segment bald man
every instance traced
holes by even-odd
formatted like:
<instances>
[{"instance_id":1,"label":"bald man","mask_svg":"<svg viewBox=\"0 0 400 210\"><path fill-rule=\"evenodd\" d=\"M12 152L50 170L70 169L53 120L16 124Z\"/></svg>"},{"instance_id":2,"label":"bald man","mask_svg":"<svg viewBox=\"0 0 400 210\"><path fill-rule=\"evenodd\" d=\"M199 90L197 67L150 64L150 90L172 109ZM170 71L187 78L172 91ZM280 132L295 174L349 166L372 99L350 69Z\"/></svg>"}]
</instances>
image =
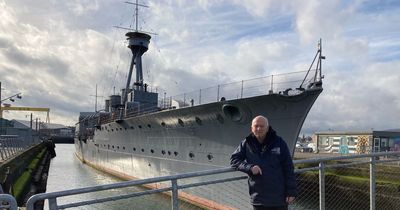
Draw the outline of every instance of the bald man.
<instances>
[{"instance_id":1,"label":"bald man","mask_svg":"<svg viewBox=\"0 0 400 210\"><path fill-rule=\"evenodd\" d=\"M292 159L287 144L276 133L269 124L267 118L263 116L258 116L253 119L251 127L251 134L245 138L231 156L231 166L237 170L247 173L249 176L248 180L250 197L254 210L287 210L289 205L293 202L297 194L296 183L294 172Z\"/></svg>"}]
</instances>

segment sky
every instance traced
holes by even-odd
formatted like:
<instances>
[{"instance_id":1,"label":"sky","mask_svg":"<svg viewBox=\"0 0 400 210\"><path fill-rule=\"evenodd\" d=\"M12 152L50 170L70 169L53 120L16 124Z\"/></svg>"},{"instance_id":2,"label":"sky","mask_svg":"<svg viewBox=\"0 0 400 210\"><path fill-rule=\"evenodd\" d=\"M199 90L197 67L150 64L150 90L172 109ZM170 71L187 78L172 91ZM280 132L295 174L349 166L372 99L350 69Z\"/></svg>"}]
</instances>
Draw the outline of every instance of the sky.
<instances>
[{"instance_id":1,"label":"sky","mask_svg":"<svg viewBox=\"0 0 400 210\"><path fill-rule=\"evenodd\" d=\"M153 33L148 52L143 57L144 80L160 91L174 95L220 84L277 74L307 70L316 52L318 39L322 39L323 53L326 58L323 62L323 91L312 108L300 133L310 134L317 131L379 130L400 128L400 0L332 0L328 1L312 0L175 0L139 0L148 8L139 8L139 29ZM104 99L125 86L128 72L131 52L126 47L125 30L113 26L134 27L134 7L121 1L111 0L72 0L68 1L48 0L0 0L0 81L2 85L2 99L17 93L22 92L22 99L2 102L14 106L49 107L51 122L67 125L75 125L80 111L95 111L96 83L98 88L98 109L104 108ZM4 112L4 118L29 120L29 112L10 112ZM34 113L34 118L45 120L45 113Z\"/></svg>"}]
</instances>

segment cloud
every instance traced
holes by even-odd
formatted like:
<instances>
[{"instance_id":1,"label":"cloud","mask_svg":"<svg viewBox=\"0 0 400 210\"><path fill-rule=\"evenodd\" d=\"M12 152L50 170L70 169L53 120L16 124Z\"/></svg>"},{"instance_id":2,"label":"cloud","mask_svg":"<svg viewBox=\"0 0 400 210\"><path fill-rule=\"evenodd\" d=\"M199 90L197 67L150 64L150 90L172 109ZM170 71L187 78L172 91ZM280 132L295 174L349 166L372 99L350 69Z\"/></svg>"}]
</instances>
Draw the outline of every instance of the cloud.
<instances>
[{"instance_id":1,"label":"cloud","mask_svg":"<svg viewBox=\"0 0 400 210\"><path fill-rule=\"evenodd\" d=\"M71 10L74 14L78 15L82 15L92 10L98 10L99 8L99 6L98 1L88 0L71 0L67 2L67 8Z\"/></svg>"},{"instance_id":2,"label":"cloud","mask_svg":"<svg viewBox=\"0 0 400 210\"><path fill-rule=\"evenodd\" d=\"M151 8L140 8L139 29L159 34L152 37L149 51L143 57L144 79L162 94L173 95L230 82L243 80L275 74L304 70L309 67L316 49L316 42L322 37L324 54L327 58L323 63L324 91L317 100L304 124L303 131L308 133L329 129L342 130L398 127L395 113L399 113L400 96L395 92L399 87L400 26L398 5L392 4L376 7L381 2L347 1L336 0L327 2L312 1L237 1L209 0L183 1L151 1L147 3ZM4 97L18 91L23 92L23 99L12 104L16 106L50 107L52 117L57 123L74 124L80 111L94 110L94 96L96 83L99 96L106 97L124 87L130 62L130 51L126 47L125 30L115 29L114 25L126 27L132 26L132 6L104 0L92 1L0 1L0 71ZM16 113L9 112L6 117L17 117ZM98 99L99 106L103 105L103 98Z\"/></svg>"}]
</instances>

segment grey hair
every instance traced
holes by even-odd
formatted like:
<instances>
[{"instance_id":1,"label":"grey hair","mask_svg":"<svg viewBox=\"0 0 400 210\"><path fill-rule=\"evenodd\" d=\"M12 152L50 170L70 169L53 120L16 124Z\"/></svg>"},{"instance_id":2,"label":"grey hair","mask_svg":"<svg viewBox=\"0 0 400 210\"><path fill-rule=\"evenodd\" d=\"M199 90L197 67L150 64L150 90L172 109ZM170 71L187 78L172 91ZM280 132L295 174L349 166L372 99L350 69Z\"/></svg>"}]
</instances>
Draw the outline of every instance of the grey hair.
<instances>
[{"instance_id":1,"label":"grey hair","mask_svg":"<svg viewBox=\"0 0 400 210\"><path fill-rule=\"evenodd\" d=\"M267 118L267 117L260 115L256 116L254 119L253 117L252 124L253 124L256 119L260 118L264 119L266 123L266 127L269 127L269 122Z\"/></svg>"}]
</instances>

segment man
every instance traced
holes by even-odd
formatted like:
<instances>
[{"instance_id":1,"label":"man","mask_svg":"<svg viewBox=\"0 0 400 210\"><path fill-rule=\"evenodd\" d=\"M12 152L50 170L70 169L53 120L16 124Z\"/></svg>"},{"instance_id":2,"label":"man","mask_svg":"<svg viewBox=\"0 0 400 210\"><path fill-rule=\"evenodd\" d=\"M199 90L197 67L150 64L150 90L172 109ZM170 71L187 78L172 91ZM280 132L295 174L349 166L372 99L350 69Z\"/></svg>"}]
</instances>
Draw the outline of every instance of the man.
<instances>
[{"instance_id":1,"label":"man","mask_svg":"<svg viewBox=\"0 0 400 210\"><path fill-rule=\"evenodd\" d=\"M251 202L254 210L284 210L288 209L288 205L293 202L297 193L292 159L287 145L268 124L268 119L263 116L258 116L253 119L251 127L252 133L244 139L231 156L231 166L237 170L244 172L248 174L249 193L251 197Z\"/></svg>"}]
</instances>

